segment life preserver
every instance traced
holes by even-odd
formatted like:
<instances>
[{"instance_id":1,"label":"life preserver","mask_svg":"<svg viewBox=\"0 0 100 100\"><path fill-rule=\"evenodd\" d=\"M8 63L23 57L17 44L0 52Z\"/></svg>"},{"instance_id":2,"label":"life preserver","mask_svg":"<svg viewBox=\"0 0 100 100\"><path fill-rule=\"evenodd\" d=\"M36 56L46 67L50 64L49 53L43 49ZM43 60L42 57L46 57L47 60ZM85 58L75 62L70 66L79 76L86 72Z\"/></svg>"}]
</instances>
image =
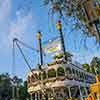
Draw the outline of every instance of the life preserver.
<instances>
[{"instance_id":1,"label":"life preserver","mask_svg":"<svg viewBox=\"0 0 100 100\"><path fill-rule=\"evenodd\" d=\"M95 98L91 93L86 100L95 100Z\"/></svg>"},{"instance_id":2,"label":"life preserver","mask_svg":"<svg viewBox=\"0 0 100 100\"><path fill-rule=\"evenodd\" d=\"M90 95L88 100L94 100Z\"/></svg>"}]
</instances>

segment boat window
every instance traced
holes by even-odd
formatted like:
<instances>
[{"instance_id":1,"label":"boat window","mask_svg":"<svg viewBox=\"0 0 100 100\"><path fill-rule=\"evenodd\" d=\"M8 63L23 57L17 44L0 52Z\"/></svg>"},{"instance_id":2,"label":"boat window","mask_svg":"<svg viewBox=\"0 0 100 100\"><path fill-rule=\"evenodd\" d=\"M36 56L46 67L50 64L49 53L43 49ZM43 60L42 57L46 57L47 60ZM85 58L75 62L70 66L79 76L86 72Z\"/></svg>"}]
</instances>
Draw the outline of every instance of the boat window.
<instances>
[{"instance_id":1,"label":"boat window","mask_svg":"<svg viewBox=\"0 0 100 100\"><path fill-rule=\"evenodd\" d=\"M46 79L46 72L44 70L42 73L42 78L45 79Z\"/></svg>"},{"instance_id":2,"label":"boat window","mask_svg":"<svg viewBox=\"0 0 100 100\"><path fill-rule=\"evenodd\" d=\"M30 76L28 76L28 83L30 83Z\"/></svg>"},{"instance_id":3,"label":"boat window","mask_svg":"<svg viewBox=\"0 0 100 100\"><path fill-rule=\"evenodd\" d=\"M35 93L33 93L32 96L32 100L35 100Z\"/></svg>"},{"instance_id":4,"label":"boat window","mask_svg":"<svg viewBox=\"0 0 100 100\"><path fill-rule=\"evenodd\" d=\"M52 69L48 70L48 78L56 77L56 73L55 69Z\"/></svg>"},{"instance_id":5,"label":"boat window","mask_svg":"<svg viewBox=\"0 0 100 100\"><path fill-rule=\"evenodd\" d=\"M39 74L39 80L41 80L41 71Z\"/></svg>"},{"instance_id":6,"label":"boat window","mask_svg":"<svg viewBox=\"0 0 100 100\"><path fill-rule=\"evenodd\" d=\"M41 71L38 76L38 78L39 80L46 79L46 72L45 71Z\"/></svg>"},{"instance_id":7,"label":"boat window","mask_svg":"<svg viewBox=\"0 0 100 100\"><path fill-rule=\"evenodd\" d=\"M69 98L69 91L67 87L64 87L64 91L66 99L67 98Z\"/></svg>"},{"instance_id":8,"label":"boat window","mask_svg":"<svg viewBox=\"0 0 100 100\"><path fill-rule=\"evenodd\" d=\"M37 80L39 79L39 75L35 73L33 77ZM34 76L35 76L35 77Z\"/></svg>"},{"instance_id":9,"label":"boat window","mask_svg":"<svg viewBox=\"0 0 100 100\"><path fill-rule=\"evenodd\" d=\"M75 74L75 69L72 69L73 74Z\"/></svg>"},{"instance_id":10,"label":"boat window","mask_svg":"<svg viewBox=\"0 0 100 100\"><path fill-rule=\"evenodd\" d=\"M86 81L86 73L84 76L84 77Z\"/></svg>"},{"instance_id":11,"label":"boat window","mask_svg":"<svg viewBox=\"0 0 100 100\"><path fill-rule=\"evenodd\" d=\"M76 70L76 74L78 77L78 70Z\"/></svg>"},{"instance_id":12,"label":"boat window","mask_svg":"<svg viewBox=\"0 0 100 100\"><path fill-rule=\"evenodd\" d=\"M66 74L71 74L72 72L71 73L71 68L67 67L66 70Z\"/></svg>"},{"instance_id":13,"label":"boat window","mask_svg":"<svg viewBox=\"0 0 100 100\"><path fill-rule=\"evenodd\" d=\"M30 81L35 82L35 78L32 74L31 79L32 80Z\"/></svg>"},{"instance_id":14,"label":"boat window","mask_svg":"<svg viewBox=\"0 0 100 100\"><path fill-rule=\"evenodd\" d=\"M63 67L59 67L57 70L57 75L60 76L65 76L64 68Z\"/></svg>"},{"instance_id":15,"label":"boat window","mask_svg":"<svg viewBox=\"0 0 100 100\"><path fill-rule=\"evenodd\" d=\"M83 79L83 74L84 73L80 72L80 78Z\"/></svg>"},{"instance_id":16,"label":"boat window","mask_svg":"<svg viewBox=\"0 0 100 100\"><path fill-rule=\"evenodd\" d=\"M81 78L81 72L79 70L79 78Z\"/></svg>"},{"instance_id":17,"label":"boat window","mask_svg":"<svg viewBox=\"0 0 100 100\"><path fill-rule=\"evenodd\" d=\"M83 78L85 81L85 73L83 73Z\"/></svg>"},{"instance_id":18,"label":"boat window","mask_svg":"<svg viewBox=\"0 0 100 100\"><path fill-rule=\"evenodd\" d=\"M84 73L82 71L82 78L84 81Z\"/></svg>"},{"instance_id":19,"label":"boat window","mask_svg":"<svg viewBox=\"0 0 100 100\"><path fill-rule=\"evenodd\" d=\"M74 86L70 88L71 92L71 96L74 98L78 98L76 99L81 100L80 95L80 91L78 86Z\"/></svg>"}]
</instances>

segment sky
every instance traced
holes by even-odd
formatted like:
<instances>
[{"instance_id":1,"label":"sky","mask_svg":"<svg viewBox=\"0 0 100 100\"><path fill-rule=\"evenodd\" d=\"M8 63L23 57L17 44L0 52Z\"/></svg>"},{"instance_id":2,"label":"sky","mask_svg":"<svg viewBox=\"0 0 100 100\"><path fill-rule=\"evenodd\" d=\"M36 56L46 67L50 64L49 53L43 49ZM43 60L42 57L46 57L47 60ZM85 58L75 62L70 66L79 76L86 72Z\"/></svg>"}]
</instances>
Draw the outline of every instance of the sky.
<instances>
[{"instance_id":1,"label":"sky","mask_svg":"<svg viewBox=\"0 0 100 100\"><path fill-rule=\"evenodd\" d=\"M0 73L4 73L7 72L11 75L14 73L20 77L22 78L26 78L28 70L29 70L20 53L17 47L15 47L16 49L16 54L15 59L16 63L15 66L12 66L12 50L13 38L17 38L22 41L28 44L34 48L38 48L38 43L36 38L36 34L39 29L42 33L42 41L45 41L54 37L59 36L58 32L55 26L55 21L56 23L57 19L53 18L54 19L48 18L48 10L49 10L47 6L43 6L43 4L42 0L0 0ZM96 41L95 37L87 37L86 41L86 45L84 47L84 42L79 43L83 37L84 40L85 36L82 33L82 32L78 30L72 31L74 32L68 33L71 31L72 27L71 19L70 18L66 18L69 20L67 26L63 21L63 30L65 42L66 50L67 51L71 52L74 56L73 57L73 61L77 61L81 63L90 63L91 59L95 56L100 57L100 50L98 42L96 45ZM22 46L22 48L32 68L35 68L36 64L39 62L38 59L38 53L27 49ZM50 61L48 60L50 59L46 58L47 61Z\"/></svg>"}]
</instances>

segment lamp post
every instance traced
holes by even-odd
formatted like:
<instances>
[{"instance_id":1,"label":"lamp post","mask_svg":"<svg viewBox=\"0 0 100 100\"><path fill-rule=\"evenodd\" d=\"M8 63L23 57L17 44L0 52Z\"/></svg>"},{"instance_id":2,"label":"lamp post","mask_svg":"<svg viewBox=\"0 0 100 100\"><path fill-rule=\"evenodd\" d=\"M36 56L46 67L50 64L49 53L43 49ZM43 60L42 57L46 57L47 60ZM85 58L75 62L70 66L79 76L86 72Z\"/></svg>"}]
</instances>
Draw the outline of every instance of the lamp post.
<instances>
[{"instance_id":1,"label":"lamp post","mask_svg":"<svg viewBox=\"0 0 100 100\"><path fill-rule=\"evenodd\" d=\"M41 70L41 65L43 65L43 58L42 45L42 40L41 39L42 35L40 31L38 32L37 33L37 37L39 46L40 56L40 68Z\"/></svg>"},{"instance_id":2,"label":"lamp post","mask_svg":"<svg viewBox=\"0 0 100 100\"><path fill-rule=\"evenodd\" d=\"M65 47L64 43L64 39L62 29L62 25L60 20L59 20L56 25L57 28L60 34L61 43L62 49L64 56L65 60L67 60Z\"/></svg>"}]
</instances>

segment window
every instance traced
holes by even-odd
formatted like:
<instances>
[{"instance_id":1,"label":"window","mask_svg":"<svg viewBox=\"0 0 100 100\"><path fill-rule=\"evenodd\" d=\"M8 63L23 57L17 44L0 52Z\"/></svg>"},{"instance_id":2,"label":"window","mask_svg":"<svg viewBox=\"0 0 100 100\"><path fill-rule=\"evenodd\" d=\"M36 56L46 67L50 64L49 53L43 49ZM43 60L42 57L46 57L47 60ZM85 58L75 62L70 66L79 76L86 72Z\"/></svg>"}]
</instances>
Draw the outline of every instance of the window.
<instances>
[{"instance_id":1,"label":"window","mask_svg":"<svg viewBox=\"0 0 100 100\"><path fill-rule=\"evenodd\" d=\"M66 67L66 74L72 74L71 70L72 69L68 67L67 69Z\"/></svg>"},{"instance_id":2,"label":"window","mask_svg":"<svg viewBox=\"0 0 100 100\"><path fill-rule=\"evenodd\" d=\"M41 71L39 74L39 80L41 80Z\"/></svg>"},{"instance_id":3,"label":"window","mask_svg":"<svg viewBox=\"0 0 100 100\"><path fill-rule=\"evenodd\" d=\"M34 76L34 78L38 80L39 78L38 74L35 73Z\"/></svg>"},{"instance_id":4,"label":"window","mask_svg":"<svg viewBox=\"0 0 100 100\"><path fill-rule=\"evenodd\" d=\"M31 79L32 80L30 81L35 82L35 78L32 74Z\"/></svg>"},{"instance_id":5,"label":"window","mask_svg":"<svg viewBox=\"0 0 100 100\"><path fill-rule=\"evenodd\" d=\"M42 73L42 78L45 79L46 79L46 72L44 70Z\"/></svg>"},{"instance_id":6,"label":"window","mask_svg":"<svg viewBox=\"0 0 100 100\"><path fill-rule=\"evenodd\" d=\"M60 76L65 76L64 68L63 67L59 67L57 70L57 75Z\"/></svg>"},{"instance_id":7,"label":"window","mask_svg":"<svg viewBox=\"0 0 100 100\"><path fill-rule=\"evenodd\" d=\"M56 73L55 69L52 69L48 70L48 78L56 77Z\"/></svg>"},{"instance_id":8,"label":"window","mask_svg":"<svg viewBox=\"0 0 100 100\"><path fill-rule=\"evenodd\" d=\"M30 76L28 76L28 83L30 83Z\"/></svg>"}]
</instances>

